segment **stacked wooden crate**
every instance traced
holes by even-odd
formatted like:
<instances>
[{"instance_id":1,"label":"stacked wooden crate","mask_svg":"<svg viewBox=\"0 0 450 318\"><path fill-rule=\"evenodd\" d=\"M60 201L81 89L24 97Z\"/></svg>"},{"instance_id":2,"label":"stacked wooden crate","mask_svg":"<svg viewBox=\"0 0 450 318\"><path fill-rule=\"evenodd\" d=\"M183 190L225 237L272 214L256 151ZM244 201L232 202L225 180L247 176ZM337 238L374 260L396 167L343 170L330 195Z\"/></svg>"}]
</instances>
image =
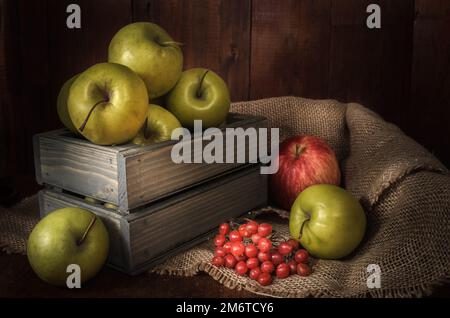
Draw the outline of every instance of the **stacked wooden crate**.
<instances>
[{"instance_id":1,"label":"stacked wooden crate","mask_svg":"<svg viewBox=\"0 0 450 318\"><path fill-rule=\"evenodd\" d=\"M93 144L65 130L58 130L34 136L35 164L37 181L46 187L39 193L41 218L59 207L76 206L95 212L107 226L110 236L110 246L109 265L129 274L140 273L168 257L201 242L221 222L241 215L267 203L267 181L265 175L261 175L259 165L249 162L249 151L254 150L258 145L247 140L245 149L234 147L235 157L244 156L245 163L174 163L171 158L171 150L176 141L169 141L144 147L131 144L116 146L101 146ZM263 128L267 126L266 118L235 114L230 114L225 125L221 127L224 137L232 131L225 128ZM200 142L204 146L212 141L209 136L193 136L191 143ZM227 148L224 142L223 156L226 156ZM201 154L192 152L192 158ZM88 202L85 197L95 199Z\"/></svg>"}]
</instances>

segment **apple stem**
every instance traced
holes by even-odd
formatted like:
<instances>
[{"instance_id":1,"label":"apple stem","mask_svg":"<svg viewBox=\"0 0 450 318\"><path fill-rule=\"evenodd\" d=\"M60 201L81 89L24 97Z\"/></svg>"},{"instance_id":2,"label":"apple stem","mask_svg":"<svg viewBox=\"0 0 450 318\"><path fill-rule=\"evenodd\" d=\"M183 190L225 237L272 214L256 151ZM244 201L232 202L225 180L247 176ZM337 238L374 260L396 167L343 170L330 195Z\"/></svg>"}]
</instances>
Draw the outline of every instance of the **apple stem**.
<instances>
[{"instance_id":1,"label":"apple stem","mask_svg":"<svg viewBox=\"0 0 450 318\"><path fill-rule=\"evenodd\" d=\"M174 41L168 41L166 42L159 43L163 46L167 46L174 45L174 44L179 46L183 46L186 44Z\"/></svg>"},{"instance_id":2,"label":"apple stem","mask_svg":"<svg viewBox=\"0 0 450 318\"><path fill-rule=\"evenodd\" d=\"M197 98L200 98L201 96L202 87L204 80L206 76L209 71L210 70L206 70L201 79L200 82L199 86L196 93Z\"/></svg>"},{"instance_id":3,"label":"apple stem","mask_svg":"<svg viewBox=\"0 0 450 318\"><path fill-rule=\"evenodd\" d=\"M82 244L84 241L87 235L93 226L96 220L97 219L95 215L94 214L93 218L89 224L83 235L79 241L77 243L78 246Z\"/></svg>"},{"instance_id":4,"label":"apple stem","mask_svg":"<svg viewBox=\"0 0 450 318\"><path fill-rule=\"evenodd\" d=\"M98 105L102 103L107 102L107 100L102 100L93 105L93 106L90 110L82 124L79 128L79 131L82 132L83 132L88 121L93 111Z\"/></svg>"},{"instance_id":5,"label":"apple stem","mask_svg":"<svg viewBox=\"0 0 450 318\"><path fill-rule=\"evenodd\" d=\"M296 144L295 157L297 159L299 159L300 156L304 149L305 148L301 145Z\"/></svg>"},{"instance_id":6,"label":"apple stem","mask_svg":"<svg viewBox=\"0 0 450 318\"><path fill-rule=\"evenodd\" d=\"M304 225L307 224L305 223L311 219L309 218L308 218L304 220L301 226L300 230L299 239L302 237L302 232L303 234Z\"/></svg>"}]
</instances>

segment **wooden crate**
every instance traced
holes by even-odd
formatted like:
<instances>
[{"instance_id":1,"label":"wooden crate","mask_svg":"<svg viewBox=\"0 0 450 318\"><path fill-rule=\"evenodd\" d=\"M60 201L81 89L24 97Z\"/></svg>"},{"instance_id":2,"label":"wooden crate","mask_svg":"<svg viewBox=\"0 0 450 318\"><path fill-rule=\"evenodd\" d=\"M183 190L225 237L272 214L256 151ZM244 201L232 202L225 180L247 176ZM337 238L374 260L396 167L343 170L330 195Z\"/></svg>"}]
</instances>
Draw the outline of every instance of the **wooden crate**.
<instances>
[{"instance_id":1,"label":"wooden crate","mask_svg":"<svg viewBox=\"0 0 450 318\"><path fill-rule=\"evenodd\" d=\"M231 218L239 216L255 208L267 205L267 177L261 174L259 165L254 165L197 186L183 192L145 206L128 215L121 215L105 208L101 205L87 203L81 196L49 189L42 190L39 195L41 218L54 210L69 206L74 206L90 210L99 216L107 227L110 237L110 250L108 264L128 274L137 274L144 271L168 257L193 246L201 241L222 222Z\"/></svg>"},{"instance_id":2,"label":"wooden crate","mask_svg":"<svg viewBox=\"0 0 450 318\"><path fill-rule=\"evenodd\" d=\"M139 207L211 179L249 163L177 164L172 161L170 156L172 147L176 141L169 141L144 147L131 144L115 146L99 146L76 136L67 130L59 130L36 135L34 139L34 151L37 183L48 185L117 205L119 214L127 214ZM226 128L268 127L266 118L236 114L230 114L225 125L221 128L226 136ZM246 149L235 149L235 157L243 154L248 161L248 153L250 148L256 149L257 145L247 143ZM193 137L191 144L200 138L203 145L211 141L200 137ZM225 143L223 153L227 151Z\"/></svg>"}]
</instances>

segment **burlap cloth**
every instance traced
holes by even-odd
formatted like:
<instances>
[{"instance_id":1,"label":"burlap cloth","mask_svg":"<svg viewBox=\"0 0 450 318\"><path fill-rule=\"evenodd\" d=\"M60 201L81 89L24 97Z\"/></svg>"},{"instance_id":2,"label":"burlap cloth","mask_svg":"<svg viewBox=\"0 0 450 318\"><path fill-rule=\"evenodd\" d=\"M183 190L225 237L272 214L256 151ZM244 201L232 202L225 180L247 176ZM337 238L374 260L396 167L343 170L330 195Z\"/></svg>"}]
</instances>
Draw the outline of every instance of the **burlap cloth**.
<instances>
[{"instance_id":1,"label":"burlap cloth","mask_svg":"<svg viewBox=\"0 0 450 318\"><path fill-rule=\"evenodd\" d=\"M368 228L366 236L359 248L349 257L340 261L315 260L313 274L308 277L293 276L283 280L276 280L272 286L263 287L247 278L238 276L232 271L224 268L216 268L209 264L213 254L211 241L176 256L155 268L154 272L188 276L203 271L229 288L245 289L256 293L277 297L303 297L307 296L348 297L368 296L379 297L418 297L430 292L434 285L445 282L450 276L450 178L448 170L426 150L404 134L394 125L388 123L371 111L357 104L343 104L333 100L312 100L293 97L282 97L233 104L231 111L266 116L271 127L280 127L282 139L299 134L310 134L322 137L334 148L341 165L344 187L359 198L365 209L368 219ZM5 252L25 253L26 238L37 220L38 207L36 197L30 197L14 208L0 210L0 244ZM368 289L367 282L369 264L378 264L381 270L381 289ZM287 221L279 217L274 226L281 236L288 237Z\"/></svg>"}]
</instances>

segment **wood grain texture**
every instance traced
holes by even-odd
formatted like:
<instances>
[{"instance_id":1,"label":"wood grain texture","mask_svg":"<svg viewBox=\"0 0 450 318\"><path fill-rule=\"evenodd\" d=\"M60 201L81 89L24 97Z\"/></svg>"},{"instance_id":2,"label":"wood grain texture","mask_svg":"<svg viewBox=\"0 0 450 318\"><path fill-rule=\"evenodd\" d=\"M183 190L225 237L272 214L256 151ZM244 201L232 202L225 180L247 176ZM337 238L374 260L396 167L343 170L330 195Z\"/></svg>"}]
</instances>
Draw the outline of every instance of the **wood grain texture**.
<instances>
[{"instance_id":1,"label":"wood grain texture","mask_svg":"<svg viewBox=\"0 0 450 318\"><path fill-rule=\"evenodd\" d=\"M450 167L450 128L448 123L450 116L450 12L450 1L432 1L416 0L416 18L414 26L414 39L412 73L411 105L406 115L407 119L403 124L405 130L414 138L423 144L446 164Z\"/></svg>"},{"instance_id":2,"label":"wood grain texture","mask_svg":"<svg viewBox=\"0 0 450 318\"><path fill-rule=\"evenodd\" d=\"M266 205L267 201L266 191L267 187L267 176L259 174L259 167L255 167L200 187L184 194L180 194L180 198L173 198L179 202L172 204L167 204L164 208L130 222L131 247L133 258L133 263L136 267L150 258L157 256L162 251L167 251L179 244L211 230L223 221L243 214L258 206ZM166 227L170 224L170 230Z\"/></svg>"},{"instance_id":3,"label":"wood grain texture","mask_svg":"<svg viewBox=\"0 0 450 318\"><path fill-rule=\"evenodd\" d=\"M192 152L191 163L177 164L173 162L171 155L172 147L176 142L170 141L143 147L134 145L130 143L112 147L95 145L70 133L66 130L57 130L35 136L35 148L36 176L38 181L42 184L50 185L82 195L92 197L102 201L112 203L119 206L119 212L123 214L131 213L134 209L153 201L166 197L187 188L231 171L252 162L249 153L257 153L258 142L252 144L247 137L242 143L246 147L237 147L240 138L235 137L234 131L227 129L239 127L244 131L248 128L267 128L267 121L262 117L243 115L230 114L227 124L222 128L225 138L233 137L233 148L228 147L228 143L224 141L221 153L224 158L229 150L233 150L234 158L242 158L241 162L217 164L207 164L203 162L202 147L197 154L192 150L194 145L198 140L203 147L212 142L210 137L202 136L195 136L187 141L183 141ZM193 163L194 155L200 158L202 163Z\"/></svg>"},{"instance_id":4,"label":"wood grain texture","mask_svg":"<svg viewBox=\"0 0 450 318\"><path fill-rule=\"evenodd\" d=\"M206 67L218 73L228 84L232 100L236 101L248 99L248 89L249 81L248 77L250 44L250 0L197 0L189 1L167 0L133 0L133 21L150 21L160 25L177 41L183 43L184 65L185 69L196 67Z\"/></svg>"},{"instance_id":5,"label":"wood grain texture","mask_svg":"<svg viewBox=\"0 0 450 318\"><path fill-rule=\"evenodd\" d=\"M110 253L108 261L113 267L130 274L137 274L160 262L168 255L185 250L206 237L205 235L217 226L221 222L241 215L253 209L267 204L267 176L260 175L259 166L255 166L191 189L180 194L142 208L136 213L125 216L114 213L100 205L88 203L78 196L66 193L58 193L52 190L40 190L40 201L41 217L57 209L65 207L74 206L86 209L98 215L104 223L110 235Z\"/></svg>"},{"instance_id":6,"label":"wood grain texture","mask_svg":"<svg viewBox=\"0 0 450 318\"><path fill-rule=\"evenodd\" d=\"M330 22L331 0L312 0L300 1L294 0L273 2L269 0L253 0L252 5L252 29L250 91L250 99L288 95L295 95L313 98L322 98L326 96L328 87L330 32Z\"/></svg>"},{"instance_id":7,"label":"wood grain texture","mask_svg":"<svg viewBox=\"0 0 450 318\"><path fill-rule=\"evenodd\" d=\"M397 123L408 104L409 94L413 14L414 2L410 0L392 1L394 0L377 1L381 8L381 29L369 29L366 25L367 12L365 13L367 5L373 2L369 0L360 1L352 0L335 1L332 5L331 18L331 31L329 89L328 96L343 101L360 103L376 111L386 119Z\"/></svg>"}]
</instances>

